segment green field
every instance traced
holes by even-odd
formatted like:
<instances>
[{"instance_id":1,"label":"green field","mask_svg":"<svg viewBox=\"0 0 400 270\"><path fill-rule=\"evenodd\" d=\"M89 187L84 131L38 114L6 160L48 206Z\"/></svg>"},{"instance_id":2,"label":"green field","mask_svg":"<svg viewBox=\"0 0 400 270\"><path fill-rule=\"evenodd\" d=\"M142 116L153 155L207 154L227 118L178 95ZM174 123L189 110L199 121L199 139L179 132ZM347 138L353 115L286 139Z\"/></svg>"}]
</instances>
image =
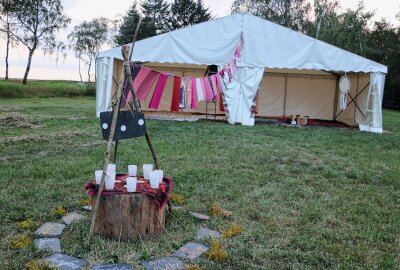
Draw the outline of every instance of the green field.
<instances>
[{"instance_id":1,"label":"green field","mask_svg":"<svg viewBox=\"0 0 400 270\"><path fill-rule=\"evenodd\" d=\"M80 83L75 81L55 80L51 81L47 80L29 80L26 86L22 84L21 80L12 79L7 81L1 80L0 83L0 98L9 98L44 97L67 97L90 96L95 96L95 89L93 83Z\"/></svg>"},{"instance_id":2,"label":"green field","mask_svg":"<svg viewBox=\"0 0 400 270\"><path fill-rule=\"evenodd\" d=\"M228 218L214 217L204 225L212 229L220 230L234 222L244 229L239 236L221 240L228 254L228 260L216 263L205 256L194 262L206 269L398 269L400 264L400 112L384 111L384 128L389 132L379 135L344 129L290 128L259 125L252 128L218 123L203 122L193 123L148 120L148 127L161 161L162 169L174 180L174 191L187 197L184 207L167 216L166 233L154 240L145 242L121 242L103 239L96 236L90 245L86 241L90 223L89 213L84 221L68 227L61 238L63 253L87 259L91 264L116 261L127 262L139 269L139 261L146 257L146 248L152 257L158 258L169 255L182 245L194 239L197 229L203 225L189 215L189 211L207 212L209 205L215 202L234 213ZM32 236L35 229L19 229L15 223L30 218L41 223L60 220L53 212L58 207L80 211L82 199L88 198L83 189L85 183L93 177L95 170L102 167L105 144L101 137L98 120L94 116L95 98L82 98L14 99L0 100L0 183L2 187L0 193L0 269L22 269L33 258L39 258L48 254L34 250L33 243L21 249L11 249L10 242L24 232ZM127 171L127 164L140 164L152 162L144 138L121 142L118 164L119 172ZM201 242L210 245L209 240Z\"/></svg>"}]
</instances>

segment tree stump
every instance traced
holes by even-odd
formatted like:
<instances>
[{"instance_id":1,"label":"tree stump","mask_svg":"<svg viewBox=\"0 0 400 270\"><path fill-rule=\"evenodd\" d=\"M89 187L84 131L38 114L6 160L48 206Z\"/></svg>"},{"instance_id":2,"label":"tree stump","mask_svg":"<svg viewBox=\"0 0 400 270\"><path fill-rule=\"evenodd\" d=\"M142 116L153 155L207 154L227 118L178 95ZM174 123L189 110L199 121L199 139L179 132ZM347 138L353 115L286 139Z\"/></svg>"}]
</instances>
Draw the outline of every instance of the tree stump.
<instances>
[{"instance_id":1,"label":"tree stump","mask_svg":"<svg viewBox=\"0 0 400 270\"><path fill-rule=\"evenodd\" d=\"M101 197L97 215L95 222L94 232L100 235L108 238L126 240L148 239L158 235L163 232L165 224L164 206L161 210L151 197L138 193L118 194L102 195ZM96 197L92 195L92 207L94 208L96 201Z\"/></svg>"}]
</instances>

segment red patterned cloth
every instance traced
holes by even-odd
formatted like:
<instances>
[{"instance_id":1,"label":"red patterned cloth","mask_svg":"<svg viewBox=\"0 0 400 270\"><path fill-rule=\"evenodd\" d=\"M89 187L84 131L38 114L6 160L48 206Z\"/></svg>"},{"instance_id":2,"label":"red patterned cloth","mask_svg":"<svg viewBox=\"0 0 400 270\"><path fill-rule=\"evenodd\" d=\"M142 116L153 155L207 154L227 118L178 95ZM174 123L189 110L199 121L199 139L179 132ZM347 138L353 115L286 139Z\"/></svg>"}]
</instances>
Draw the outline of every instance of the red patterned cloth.
<instances>
[{"instance_id":1,"label":"red patterned cloth","mask_svg":"<svg viewBox=\"0 0 400 270\"><path fill-rule=\"evenodd\" d=\"M164 177L163 181L157 189L152 189L150 186L149 180L146 180L142 177L137 177L138 180L136 192L147 195L153 198L156 204L161 208L169 201L169 194L172 190L172 179ZM102 195L123 194L127 194L129 193L125 187L126 183L127 174L123 175L117 175L114 190L109 190L103 189ZM96 196L99 189L99 185L97 185L95 181L88 182L83 189L87 192L89 196Z\"/></svg>"}]
</instances>

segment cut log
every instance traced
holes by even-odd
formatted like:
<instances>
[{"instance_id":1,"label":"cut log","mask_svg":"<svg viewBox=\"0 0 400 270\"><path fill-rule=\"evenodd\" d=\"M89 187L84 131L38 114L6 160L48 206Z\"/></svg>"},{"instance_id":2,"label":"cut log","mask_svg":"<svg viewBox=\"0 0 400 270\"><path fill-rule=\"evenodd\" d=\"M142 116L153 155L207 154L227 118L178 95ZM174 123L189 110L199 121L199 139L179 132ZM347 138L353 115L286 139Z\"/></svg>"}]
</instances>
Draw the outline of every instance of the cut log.
<instances>
[{"instance_id":1,"label":"cut log","mask_svg":"<svg viewBox=\"0 0 400 270\"><path fill-rule=\"evenodd\" d=\"M148 196L138 193L130 193L128 194L122 194L102 195L100 201L98 211L95 222L94 232L104 237L119 240L128 240L149 239L162 233L164 229L165 223L164 207L160 209L158 205ZM97 198L93 195L92 200L92 207L94 207Z\"/></svg>"}]
</instances>

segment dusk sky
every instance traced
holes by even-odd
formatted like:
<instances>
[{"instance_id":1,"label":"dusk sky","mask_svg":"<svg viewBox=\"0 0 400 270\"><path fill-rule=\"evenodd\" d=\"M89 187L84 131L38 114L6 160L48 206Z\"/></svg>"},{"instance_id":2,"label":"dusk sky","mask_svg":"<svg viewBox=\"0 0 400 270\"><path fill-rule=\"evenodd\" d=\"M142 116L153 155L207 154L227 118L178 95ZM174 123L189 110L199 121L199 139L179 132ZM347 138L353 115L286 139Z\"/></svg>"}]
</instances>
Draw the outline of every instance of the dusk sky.
<instances>
[{"instance_id":1,"label":"dusk sky","mask_svg":"<svg viewBox=\"0 0 400 270\"><path fill-rule=\"evenodd\" d=\"M63 0L64 10L67 16L71 17L72 21L68 29L58 35L61 40L65 41L67 36L74 26L85 20L89 20L98 17L106 17L112 19L124 14L129 8L133 0L104 1L100 0ZM78 67L78 62L74 57L73 52L69 52L66 61L61 61L57 64L54 57L50 58L43 55L43 51L37 50L34 56L29 77L31 79L60 79L79 80ZM371 11L375 10L376 15L374 19L378 20L383 17L386 18L395 25L399 25L396 15L400 10L400 0L365 0L365 5L367 10ZM28 52L24 47L12 48L10 59L10 78L22 78L25 70ZM213 14L218 17L229 15L233 0L204 0L205 5L210 8ZM5 44L2 39L0 50L0 77L4 77L4 73L5 65L4 61L5 51ZM342 9L353 8L357 6L358 0L340 0Z\"/></svg>"}]
</instances>

